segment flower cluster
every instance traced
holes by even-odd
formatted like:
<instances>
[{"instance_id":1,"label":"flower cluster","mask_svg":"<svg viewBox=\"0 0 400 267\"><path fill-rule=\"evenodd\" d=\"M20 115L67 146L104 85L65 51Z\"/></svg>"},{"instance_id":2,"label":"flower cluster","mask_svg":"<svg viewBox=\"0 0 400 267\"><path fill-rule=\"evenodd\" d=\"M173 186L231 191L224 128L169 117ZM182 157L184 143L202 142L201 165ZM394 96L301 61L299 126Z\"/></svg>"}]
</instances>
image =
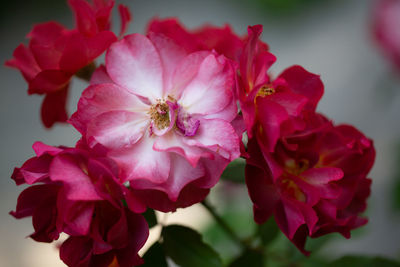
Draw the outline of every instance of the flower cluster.
<instances>
[{"instance_id":1,"label":"flower cluster","mask_svg":"<svg viewBox=\"0 0 400 267\"><path fill-rule=\"evenodd\" d=\"M272 215L283 232L303 253L307 236L316 237L332 232L338 232L349 238L351 230L367 222L359 214L365 210L370 184L366 177L373 164L375 153L372 142L352 126L345 125L337 126L315 110L323 92L323 84L318 76L299 66L291 66L273 80L267 72L276 59L261 39L262 25L248 27L248 36L237 36L228 25L223 27L205 26L190 32L175 19L155 19L150 22L145 35L136 33L123 36L130 18L129 9L120 5L121 25L120 41L110 30L110 16L114 0L96 0L91 4L83 0L69 0L70 5L75 14L77 29L68 30L54 22L36 25L30 34L29 48L21 44L14 52L14 58L5 64L19 69L29 84L29 93L46 94L41 113L44 125L49 128L56 122L68 122L79 131L82 137L75 147L54 147L38 142L33 145L36 155L14 171L12 177L17 184L31 185L19 195L16 211L10 213L17 218L31 216L35 232L30 236L38 242L53 242L62 232L70 236L60 247L60 257L69 266L136 266L143 262L137 253L148 237L148 225L141 214L148 208L167 212L192 205L204 199L230 162L241 156L247 159L246 182L254 207L255 222L263 223ZM73 75L90 79L90 84L81 95L76 112L69 119L65 111L66 94ZM95 68L94 59L106 52L105 63ZM242 143L243 134L247 134L248 142Z\"/></svg>"},{"instance_id":2,"label":"flower cluster","mask_svg":"<svg viewBox=\"0 0 400 267\"><path fill-rule=\"evenodd\" d=\"M84 76L93 67L92 62L98 57L118 38L110 29L111 12L114 5L114 0L96 0L91 4L83 0L69 0L68 2L76 18L76 28L71 30L67 29L56 22L49 22L36 25L28 35L30 40L28 47L21 43L13 53L14 58L7 61L6 65L19 69L28 83L28 94L44 94L45 98L42 104L41 111L42 122L46 127L50 127L56 122L64 122L69 118L65 109L70 80L75 74ZM121 35L125 32L130 16L129 10L124 6L120 4L119 9L121 17Z\"/></svg>"}]
</instances>

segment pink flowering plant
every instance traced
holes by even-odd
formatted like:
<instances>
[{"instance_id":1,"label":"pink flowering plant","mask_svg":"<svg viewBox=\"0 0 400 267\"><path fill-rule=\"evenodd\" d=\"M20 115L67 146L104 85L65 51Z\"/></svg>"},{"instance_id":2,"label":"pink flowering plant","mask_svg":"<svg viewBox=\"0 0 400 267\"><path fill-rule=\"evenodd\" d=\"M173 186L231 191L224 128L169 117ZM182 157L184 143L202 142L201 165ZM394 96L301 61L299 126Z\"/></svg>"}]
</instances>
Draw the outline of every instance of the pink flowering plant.
<instances>
[{"instance_id":1,"label":"pink flowering plant","mask_svg":"<svg viewBox=\"0 0 400 267\"><path fill-rule=\"evenodd\" d=\"M136 33L125 35L131 16L127 7L118 5L121 27L118 35L109 30L114 0L68 0L75 19L75 29L68 29L55 22L36 24L28 35L29 45L20 44L5 65L18 69L28 84L28 93L45 95L40 114L44 126L50 128L56 123L70 123L82 136L74 147L52 146L39 142L33 144L34 156L13 171L12 178L17 185L30 185L19 195L16 209L9 214L17 218L31 217L34 231L29 237L39 242L54 242L62 233L68 236L59 247L61 261L72 267L94 266L115 267L146 266L172 266L168 258L180 266L263 266L273 259L268 249L280 231L303 254L308 256L311 251L306 246L307 240L337 232L350 239L351 231L366 224L368 220L364 215L370 190L371 180L368 175L375 159L374 142L351 125L337 125L316 110L325 89L320 77L297 65L288 68L276 77L270 77L269 68L277 59L261 39L262 25L248 26L248 35L238 36L229 26L217 27L210 25L188 31L176 18L163 19L157 18L150 21L145 34ZM216 250L202 240L202 236L190 228L177 225L162 225L161 237L146 251L141 250L148 238L150 228L158 224L154 211L167 213L196 204L201 203L241 251L222 261ZM247 188L258 230L250 238L242 239L231 227L215 210L205 198L222 176L227 184L235 181ZM88 82L72 115L65 110L69 87L75 76ZM283 255L274 258L284 266L292 261ZM297 266L302 266L308 259L304 256ZM105 53L104 63L97 59Z\"/></svg>"}]
</instances>

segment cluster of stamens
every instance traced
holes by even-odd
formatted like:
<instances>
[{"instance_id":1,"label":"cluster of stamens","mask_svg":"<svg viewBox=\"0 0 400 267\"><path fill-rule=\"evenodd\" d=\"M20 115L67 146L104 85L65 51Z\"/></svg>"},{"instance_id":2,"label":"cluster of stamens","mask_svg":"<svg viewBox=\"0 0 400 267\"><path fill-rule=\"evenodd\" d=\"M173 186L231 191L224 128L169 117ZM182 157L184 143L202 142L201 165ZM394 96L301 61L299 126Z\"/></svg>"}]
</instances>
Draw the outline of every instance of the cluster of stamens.
<instances>
[{"instance_id":1,"label":"cluster of stamens","mask_svg":"<svg viewBox=\"0 0 400 267\"><path fill-rule=\"evenodd\" d=\"M157 100L157 103L152 105L148 113L150 115L151 119L156 127L160 130L165 129L163 128L169 127L170 123L169 112L169 106L166 102L161 100Z\"/></svg>"},{"instance_id":2,"label":"cluster of stamens","mask_svg":"<svg viewBox=\"0 0 400 267\"><path fill-rule=\"evenodd\" d=\"M273 87L265 85L266 86L261 87L257 93L257 96L261 96L262 97L271 95L275 93L275 89Z\"/></svg>"}]
</instances>

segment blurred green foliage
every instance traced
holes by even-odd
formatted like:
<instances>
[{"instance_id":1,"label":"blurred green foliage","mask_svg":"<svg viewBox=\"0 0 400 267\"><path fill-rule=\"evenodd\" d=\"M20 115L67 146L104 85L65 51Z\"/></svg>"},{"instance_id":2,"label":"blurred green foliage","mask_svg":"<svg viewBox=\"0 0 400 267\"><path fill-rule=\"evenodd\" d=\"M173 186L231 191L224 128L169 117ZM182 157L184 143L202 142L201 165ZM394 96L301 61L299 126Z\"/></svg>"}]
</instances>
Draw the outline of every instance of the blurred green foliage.
<instances>
[{"instance_id":1,"label":"blurred green foliage","mask_svg":"<svg viewBox=\"0 0 400 267\"><path fill-rule=\"evenodd\" d=\"M167 256L171 258L175 263L182 267L222 267L222 262L217 252L207 244L203 242L202 235L198 233L194 230L184 226L176 225L170 225L163 228L162 232L163 242L163 248Z\"/></svg>"},{"instance_id":2,"label":"blurred green foliage","mask_svg":"<svg viewBox=\"0 0 400 267\"><path fill-rule=\"evenodd\" d=\"M148 250L143 257L145 263L140 266L145 267L168 267L164 251L161 244L159 242L155 242Z\"/></svg>"},{"instance_id":3,"label":"blurred green foliage","mask_svg":"<svg viewBox=\"0 0 400 267\"><path fill-rule=\"evenodd\" d=\"M37 0L33 1L29 0L20 0L16 1L2 1L0 11L0 25L4 26L5 23L11 19L21 17L27 16L35 20L39 20L35 22L37 23L43 22L51 20L57 20L60 16L60 14L68 14L69 10L68 6L65 0Z\"/></svg>"}]
</instances>

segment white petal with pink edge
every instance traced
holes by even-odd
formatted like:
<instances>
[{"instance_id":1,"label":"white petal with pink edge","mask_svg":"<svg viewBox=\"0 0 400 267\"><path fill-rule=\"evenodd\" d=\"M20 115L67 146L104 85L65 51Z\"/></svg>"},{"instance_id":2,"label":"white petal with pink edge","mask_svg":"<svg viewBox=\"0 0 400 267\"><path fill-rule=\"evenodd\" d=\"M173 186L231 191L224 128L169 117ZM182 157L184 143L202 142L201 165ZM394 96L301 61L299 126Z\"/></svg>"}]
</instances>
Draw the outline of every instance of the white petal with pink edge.
<instances>
[{"instance_id":1,"label":"white petal with pink edge","mask_svg":"<svg viewBox=\"0 0 400 267\"><path fill-rule=\"evenodd\" d=\"M199 147L187 145L184 141L185 137L173 132L169 132L169 133L160 137L155 140L153 148L158 151L174 152L186 158L193 167L196 167L199 159L202 157L214 159L214 155L210 152L206 151L206 150Z\"/></svg>"},{"instance_id":2,"label":"white petal with pink edge","mask_svg":"<svg viewBox=\"0 0 400 267\"><path fill-rule=\"evenodd\" d=\"M216 113L224 109L232 100L233 95L232 91L233 81L232 69L222 57L217 57L213 54L209 54L202 62L195 77L187 86L184 90L181 97L178 102L189 114L209 114Z\"/></svg>"},{"instance_id":3,"label":"white petal with pink edge","mask_svg":"<svg viewBox=\"0 0 400 267\"><path fill-rule=\"evenodd\" d=\"M168 179L163 183L155 184L148 180L141 179L137 180L131 182L131 186L138 189L153 189L162 191L167 194L171 201L175 201L177 200L182 189L188 184L204 176L205 172L203 165L199 165L195 168L192 167L186 159L177 154L169 153L171 161L171 167Z\"/></svg>"},{"instance_id":4,"label":"white petal with pink edge","mask_svg":"<svg viewBox=\"0 0 400 267\"><path fill-rule=\"evenodd\" d=\"M206 148L214 152L227 159L232 160L240 156L240 151L239 138L234 129L230 123L224 120L216 119L209 120L205 119L200 119L200 126L195 136L189 138L185 138L184 141L187 145Z\"/></svg>"},{"instance_id":5,"label":"white petal with pink edge","mask_svg":"<svg viewBox=\"0 0 400 267\"><path fill-rule=\"evenodd\" d=\"M102 113L117 110L126 110L134 112L147 112L149 106L143 103L138 97L127 90L117 85L108 83L109 84L99 84L90 86L84 90L78 103L78 110L70 118L69 122L82 133L86 132L87 125L96 117Z\"/></svg>"},{"instance_id":6,"label":"white petal with pink edge","mask_svg":"<svg viewBox=\"0 0 400 267\"><path fill-rule=\"evenodd\" d=\"M140 96L147 98L154 104L156 99L162 98L163 94L163 68L159 54L151 41L145 36L138 34L130 34L120 41L113 44L109 49L106 56L106 68L109 75L115 83L127 89L131 92Z\"/></svg>"},{"instance_id":7,"label":"white petal with pink edge","mask_svg":"<svg viewBox=\"0 0 400 267\"><path fill-rule=\"evenodd\" d=\"M164 183L168 178L171 165L169 152L161 152L153 150L153 146L155 138L144 135L134 146L129 148L120 150L111 150L108 155L117 162L121 170L121 178L125 181L132 181L138 179L145 179L155 183Z\"/></svg>"},{"instance_id":8,"label":"white petal with pink edge","mask_svg":"<svg viewBox=\"0 0 400 267\"><path fill-rule=\"evenodd\" d=\"M150 33L148 37L150 39L157 50L160 56L163 69L163 79L164 83L163 88L164 89L163 94L163 98L167 97L170 92L173 96L172 87L173 89L172 79L174 70L177 68L178 64L187 54L184 49L176 44L170 39L163 35L158 34Z\"/></svg>"},{"instance_id":9,"label":"white petal with pink edge","mask_svg":"<svg viewBox=\"0 0 400 267\"><path fill-rule=\"evenodd\" d=\"M99 143L110 149L115 149L128 148L134 144L144 135L146 130L149 126L149 116L145 113L137 113L125 111L109 111L98 116L89 123L86 136L90 147L92 147Z\"/></svg>"}]
</instances>

